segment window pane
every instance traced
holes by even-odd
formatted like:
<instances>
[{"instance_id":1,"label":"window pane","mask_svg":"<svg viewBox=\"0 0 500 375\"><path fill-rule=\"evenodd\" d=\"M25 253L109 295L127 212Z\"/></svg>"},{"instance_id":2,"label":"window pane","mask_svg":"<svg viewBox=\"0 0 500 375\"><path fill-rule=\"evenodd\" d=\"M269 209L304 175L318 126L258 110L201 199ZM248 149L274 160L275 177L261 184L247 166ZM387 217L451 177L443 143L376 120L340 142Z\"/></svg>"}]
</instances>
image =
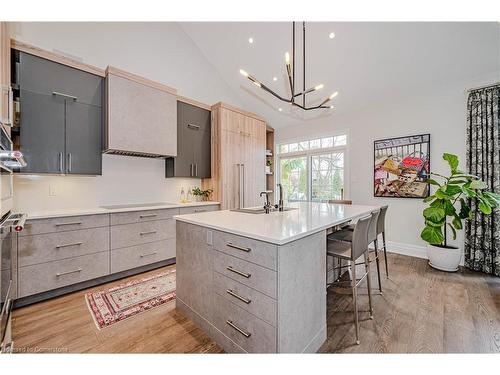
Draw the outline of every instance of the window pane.
<instances>
[{"instance_id":1,"label":"window pane","mask_svg":"<svg viewBox=\"0 0 500 375\"><path fill-rule=\"evenodd\" d=\"M288 144L283 144L285 145L281 145L280 148L280 153L287 153L288 151Z\"/></svg>"},{"instance_id":2,"label":"window pane","mask_svg":"<svg viewBox=\"0 0 500 375\"><path fill-rule=\"evenodd\" d=\"M309 141L302 141L304 142L299 142L299 150L301 151L308 150L309 148Z\"/></svg>"},{"instance_id":3,"label":"window pane","mask_svg":"<svg viewBox=\"0 0 500 375\"><path fill-rule=\"evenodd\" d=\"M306 157L298 157L294 158L280 159L280 165L281 183L283 187L284 199L290 201L303 201L307 200L307 180L308 178Z\"/></svg>"},{"instance_id":4,"label":"window pane","mask_svg":"<svg viewBox=\"0 0 500 375\"><path fill-rule=\"evenodd\" d=\"M324 148L333 147L333 137L329 137L321 139L321 148Z\"/></svg>"},{"instance_id":5,"label":"window pane","mask_svg":"<svg viewBox=\"0 0 500 375\"><path fill-rule=\"evenodd\" d=\"M334 146L345 146L347 143L347 139L346 135L341 135L339 136L335 136L334 139Z\"/></svg>"},{"instance_id":6,"label":"window pane","mask_svg":"<svg viewBox=\"0 0 500 375\"><path fill-rule=\"evenodd\" d=\"M289 152L294 152L298 151L298 143L292 143L288 145L289 147Z\"/></svg>"},{"instance_id":7,"label":"window pane","mask_svg":"<svg viewBox=\"0 0 500 375\"><path fill-rule=\"evenodd\" d=\"M344 182L343 165L344 157L344 153L329 153L327 154L317 155L311 156L312 179L311 192L311 196L312 200L318 200L341 199Z\"/></svg>"},{"instance_id":8,"label":"window pane","mask_svg":"<svg viewBox=\"0 0 500 375\"><path fill-rule=\"evenodd\" d=\"M316 140L311 140L310 143L310 149L316 149L321 147L320 140L321 139L314 139Z\"/></svg>"}]
</instances>

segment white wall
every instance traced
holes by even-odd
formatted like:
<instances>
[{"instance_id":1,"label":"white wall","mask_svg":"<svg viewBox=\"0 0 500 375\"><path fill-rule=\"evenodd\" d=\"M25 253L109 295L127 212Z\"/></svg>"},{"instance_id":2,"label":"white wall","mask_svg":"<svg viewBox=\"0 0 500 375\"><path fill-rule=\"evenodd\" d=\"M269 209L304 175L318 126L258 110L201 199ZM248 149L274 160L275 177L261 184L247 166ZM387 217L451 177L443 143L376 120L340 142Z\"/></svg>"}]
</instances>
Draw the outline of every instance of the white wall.
<instances>
[{"instance_id":1,"label":"white wall","mask_svg":"<svg viewBox=\"0 0 500 375\"><path fill-rule=\"evenodd\" d=\"M230 89L192 41L176 23L12 23L11 28L11 35L17 39L51 51L62 53L96 66L104 68L108 65L113 65L168 85L177 89L179 94L210 104L223 101L236 105L242 105L235 93ZM150 159L103 155L103 175L98 177L34 176L15 176L15 206L17 210L29 212L62 208L87 208L102 204L138 202L156 202L177 200L181 186L199 185L199 180L164 179L164 161ZM55 188L55 196L49 196L49 185Z\"/></svg>"},{"instance_id":2,"label":"white wall","mask_svg":"<svg viewBox=\"0 0 500 375\"><path fill-rule=\"evenodd\" d=\"M493 74L466 81L450 83L447 87L438 87L422 92L413 93L409 91L406 97L396 97L384 98L361 111L342 116L333 116L328 119L293 127L278 129L276 136L276 142L328 133L343 129L349 129L350 139L350 196L354 203L380 205L389 204L387 220L387 237L392 250L418 256L425 256L425 243L419 238L423 223L422 210L425 206L420 199L378 198L373 197L373 140L393 137L427 133L431 133L431 169L436 172L448 172L447 164L441 158L444 152L455 153L460 157L461 168L465 169L465 147L467 88L490 82L496 82L500 76L500 72L493 72ZM457 239L458 245L463 246L463 231Z\"/></svg>"}]
</instances>

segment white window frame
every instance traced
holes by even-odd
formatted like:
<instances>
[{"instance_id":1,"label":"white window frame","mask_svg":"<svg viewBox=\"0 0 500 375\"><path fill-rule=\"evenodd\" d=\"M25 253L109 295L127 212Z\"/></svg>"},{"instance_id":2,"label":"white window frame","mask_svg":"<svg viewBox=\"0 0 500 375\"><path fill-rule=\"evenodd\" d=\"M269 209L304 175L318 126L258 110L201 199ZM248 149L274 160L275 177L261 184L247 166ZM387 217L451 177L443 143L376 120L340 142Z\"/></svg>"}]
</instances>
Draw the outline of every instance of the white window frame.
<instances>
[{"instance_id":1,"label":"white window frame","mask_svg":"<svg viewBox=\"0 0 500 375\"><path fill-rule=\"evenodd\" d=\"M319 155L337 152L344 152L344 165L343 169L344 175L344 199L350 199L350 154L349 156L351 138L348 130L340 130L338 131L325 133L313 134L306 137L283 139L275 143L276 157L276 183L281 182L281 159L285 159L293 157L306 156L306 166L308 174L307 195L308 201L312 201L311 197L312 179L311 156ZM301 151L285 153L279 153L281 145L292 143L315 140L315 139L339 136L344 135L346 136L346 146L337 146L326 148L320 148L312 150Z\"/></svg>"}]
</instances>

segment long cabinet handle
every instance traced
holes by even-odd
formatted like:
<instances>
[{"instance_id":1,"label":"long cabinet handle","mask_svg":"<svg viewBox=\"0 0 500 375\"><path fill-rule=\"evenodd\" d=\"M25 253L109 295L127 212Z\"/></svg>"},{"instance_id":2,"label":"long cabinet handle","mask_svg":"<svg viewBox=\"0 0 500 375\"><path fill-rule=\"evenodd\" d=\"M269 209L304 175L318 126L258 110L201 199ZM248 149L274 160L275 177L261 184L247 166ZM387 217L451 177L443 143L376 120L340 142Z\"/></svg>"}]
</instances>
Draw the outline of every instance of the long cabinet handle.
<instances>
[{"instance_id":1,"label":"long cabinet handle","mask_svg":"<svg viewBox=\"0 0 500 375\"><path fill-rule=\"evenodd\" d=\"M78 246L83 244L83 242L74 242L76 243L72 243L60 245L55 245L56 249L68 247L74 246Z\"/></svg>"},{"instance_id":2,"label":"long cabinet handle","mask_svg":"<svg viewBox=\"0 0 500 375\"><path fill-rule=\"evenodd\" d=\"M156 214L143 214L145 215L140 215L140 218L149 218L159 216Z\"/></svg>"},{"instance_id":3,"label":"long cabinet handle","mask_svg":"<svg viewBox=\"0 0 500 375\"><path fill-rule=\"evenodd\" d=\"M194 164L195 170L194 176L197 177L198 175L198 169L197 164L198 163Z\"/></svg>"},{"instance_id":4,"label":"long cabinet handle","mask_svg":"<svg viewBox=\"0 0 500 375\"><path fill-rule=\"evenodd\" d=\"M80 225L83 223L81 222L69 222L65 223L56 223L55 226L59 226L74 225Z\"/></svg>"},{"instance_id":5,"label":"long cabinet handle","mask_svg":"<svg viewBox=\"0 0 500 375\"><path fill-rule=\"evenodd\" d=\"M72 154L70 153L68 153L68 172L71 172L72 166Z\"/></svg>"},{"instance_id":6,"label":"long cabinet handle","mask_svg":"<svg viewBox=\"0 0 500 375\"><path fill-rule=\"evenodd\" d=\"M195 209L194 212L197 213L203 212L207 212L207 209Z\"/></svg>"},{"instance_id":7,"label":"long cabinet handle","mask_svg":"<svg viewBox=\"0 0 500 375\"><path fill-rule=\"evenodd\" d=\"M77 101L78 98L75 96L74 96L67 94L55 91L53 91L52 94L56 96L60 96L65 98L70 99L74 101Z\"/></svg>"},{"instance_id":8,"label":"long cabinet handle","mask_svg":"<svg viewBox=\"0 0 500 375\"><path fill-rule=\"evenodd\" d=\"M141 258L155 255L158 253L156 252L151 252L153 253L144 254L140 254L140 256Z\"/></svg>"},{"instance_id":9,"label":"long cabinet handle","mask_svg":"<svg viewBox=\"0 0 500 375\"><path fill-rule=\"evenodd\" d=\"M250 304L251 302L251 300L243 297L239 295L230 289L227 289L226 292L232 296L247 304Z\"/></svg>"},{"instance_id":10,"label":"long cabinet handle","mask_svg":"<svg viewBox=\"0 0 500 375\"><path fill-rule=\"evenodd\" d=\"M56 276L59 277L61 276L70 274L75 273L81 272L82 270L83 269L79 268L78 269L70 271L60 273L56 273Z\"/></svg>"},{"instance_id":11,"label":"long cabinet handle","mask_svg":"<svg viewBox=\"0 0 500 375\"><path fill-rule=\"evenodd\" d=\"M251 250L251 248L247 247L245 247L233 244L234 243L229 242L229 243L225 244L229 247L240 250L246 252L250 252Z\"/></svg>"},{"instance_id":12,"label":"long cabinet handle","mask_svg":"<svg viewBox=\"0 0 500 375\"><path fill-rule=\"evenodd\" d=\"M236 325L230 320L226 320L226 323L238 332L247 338L249 338L251 335L251 333L247 332L240 328Z\"/></svg>"},{"instance_id":13,"label":"long cabinet handle","mask_svg":"<svg viewBox=\"0 0 500 375\"><path fill-rule=\"evenodd\" d=\"M232 266L229 266L225 268L227 269L227 270L237 274L246 278L250 278L251 276L251 274L243 272L233 268Z\"/></svg>"},{"instance_id":14,"label":"long cabinet handle","mask_svg":"<svg viewBox=\"0 0 500 375\"><path fill-rule=\"evenodd\" d=\"M242 170L242 192L243 200L242 198L243 206L244 208L245 206L245 164L241 164Z\"/></svg>"},{"instance_id":15,"label":"long cabinet handle","mask_svg":"<svg viewBox=\"0 0 500 375\"><path fill-rule=\"evenodd\" d=\"M193 164L190 164L190 176L193 177Z\"/></svg>"},{"instance_id":16,"label":"long cabinet handle","mask_svg":"<svg viewBox=\"0 0 500 375\"><path fill-rule=\"evenodd\" d=\"M152 231L141 232L139 233L142 237L142 235L154 234L158 232L155 230Z\"/></svg>"},{"instance_id":17,"label":"long cabinet handle","mask_svg":"<svg viewBox=\"0 0 500 375\"><path fill-rule=\"evenodd\" d=\"M187 126L189 128L195 130L199 130L200 128L200 126L193 124L188 123Z\"/></svg>"},{"instance_id":18,"label":"long cabinet handle","mask_svg":"<svg viewBox=\"0 0 500 375\"><path fill-rule=\"evenodd\" d=\"M62 174L63 170L63 154L61 151L58 155L59 161L59 170Z\"/></svg>"}]
</instances>

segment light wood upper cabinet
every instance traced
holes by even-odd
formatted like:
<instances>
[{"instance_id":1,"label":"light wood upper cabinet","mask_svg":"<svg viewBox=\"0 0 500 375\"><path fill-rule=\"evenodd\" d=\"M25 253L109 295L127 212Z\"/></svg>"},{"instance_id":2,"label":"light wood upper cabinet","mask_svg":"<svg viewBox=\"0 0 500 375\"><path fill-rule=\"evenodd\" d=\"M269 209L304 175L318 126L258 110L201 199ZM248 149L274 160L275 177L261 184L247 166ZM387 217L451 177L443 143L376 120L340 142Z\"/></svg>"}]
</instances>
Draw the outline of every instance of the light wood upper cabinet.
<instances>
[{"instance_id":1,"label":"light wood upper cabinet","mask_svg":"<svg viewBox=\"0 0 500 375\"><path fill-rule=\"evenodd\" d=\"M212 179L203 183L204 188L210 187L214 189L214 199L221 201L221 209L232 209L240 207L247 207L260 206L264 199L259 197L260 192L265 190L266 185L265 168L266 126L265 122L254 115L225 104L219 103L212 107Z\"/></svg>"},{"instance_id":2,"label":"light wood upper cabinet","mask_svg":"<svg viewBox=\"0 0 500 375\"><path fill-rule=\"evenodd\" d=\"M175 90L158 83L109 66L107 70L106 88L107 102L106 141L105 152L112 153L156 157L177 155L177 102Z\"/></svg>"}]
</instances>

